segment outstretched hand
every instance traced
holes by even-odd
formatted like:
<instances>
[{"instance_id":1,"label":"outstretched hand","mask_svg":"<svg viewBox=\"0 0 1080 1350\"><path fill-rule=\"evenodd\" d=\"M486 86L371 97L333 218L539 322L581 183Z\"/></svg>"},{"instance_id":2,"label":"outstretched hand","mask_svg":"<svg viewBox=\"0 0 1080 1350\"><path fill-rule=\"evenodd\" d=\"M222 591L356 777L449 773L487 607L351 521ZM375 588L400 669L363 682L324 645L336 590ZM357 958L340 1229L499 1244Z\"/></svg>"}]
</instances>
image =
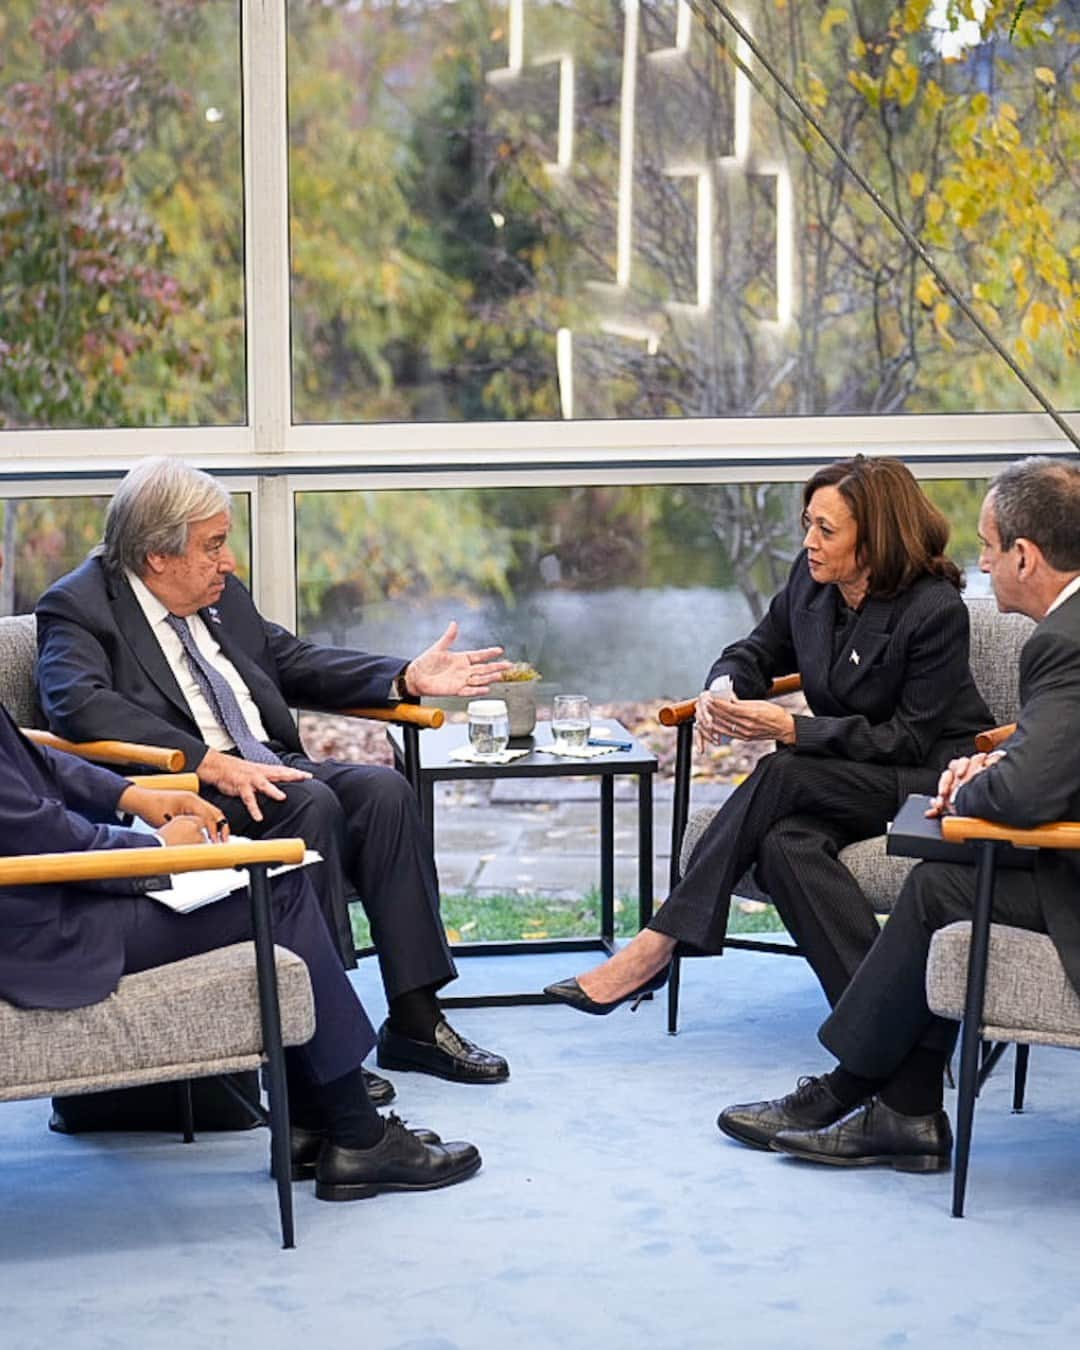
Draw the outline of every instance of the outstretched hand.
<instances>
[{"instance_id":1,"label":"outstretched hand","mask_svg":"<svg viewBox=\"0 0 1080 1350\"><path fill-rule=\"evenodd\" d=\"M498 646L456 653L451 648L458 635L458 624L452 620L442 636L408 665L404 673L405 686L411 695L474 697L486 694L491 684L499 680L512 663L497 660L504 650Z\"/></svg>"}]
</instances>

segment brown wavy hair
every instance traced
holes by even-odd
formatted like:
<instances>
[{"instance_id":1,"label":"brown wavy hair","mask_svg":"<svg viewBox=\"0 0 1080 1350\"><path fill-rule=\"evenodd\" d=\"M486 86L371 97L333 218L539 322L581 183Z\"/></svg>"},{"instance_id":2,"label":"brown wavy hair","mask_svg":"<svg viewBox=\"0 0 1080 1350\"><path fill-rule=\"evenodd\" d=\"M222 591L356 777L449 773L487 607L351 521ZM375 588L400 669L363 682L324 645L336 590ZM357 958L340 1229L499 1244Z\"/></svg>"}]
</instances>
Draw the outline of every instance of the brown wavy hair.
<instances>
[{"instance_id":1,"label":"brown wavy hair","mask_svg":"<svg viewBox=\"0 0 1080 1350\"><path fill-rule=\"evenodd\" d=\"M857 527L856 557L860 565L869 569L868 595L884 599L893 598L924 575L944 577L959 590L966 581L960 569L945 553L951 527L942 512L930 502L907 467L898 459L860 455L827 465L812 476L803 489L804 513L817 489L829 486L837 488L850 508Z\"/></svg>"}]
</instances>

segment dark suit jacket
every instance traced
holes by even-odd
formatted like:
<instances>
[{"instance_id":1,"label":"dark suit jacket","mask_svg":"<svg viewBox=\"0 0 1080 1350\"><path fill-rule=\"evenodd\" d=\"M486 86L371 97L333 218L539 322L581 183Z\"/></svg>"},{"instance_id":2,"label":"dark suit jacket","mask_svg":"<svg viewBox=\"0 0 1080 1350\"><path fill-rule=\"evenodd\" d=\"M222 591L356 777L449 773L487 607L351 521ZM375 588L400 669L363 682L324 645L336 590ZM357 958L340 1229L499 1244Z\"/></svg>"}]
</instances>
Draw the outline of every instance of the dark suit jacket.
<instances>
[{"instance_id":1,"label":"dark suit jacket","mask_svg":"<svg viewBox=\"0 0 1080 1350\"><path fill-rule=\"evenodd\" d=\"M708 674L706 685L719 674L730 674L739 698L763 698L775 677L798 671L813 717L796 716L795 752L827 755L861 762L941 769L956 755L971 752L974 734L992 725L993 718L974 685L969 666L969 615L958 590L945 579L925 576L892 600L868 599L838 654L834 653L835 587L813 581L803 552L794 562L785 588L774 597L767 613L749 637L726 648Z\"/></svg>"},{"instance_id":2,"label":"dark suit jacket","mask_svg":"<svg viewBox=\"0 0 1080 1350\"><path fill-rule=\"evenodd\" d=\"M1006 757L964 786L956 796L957 811L1026 829L1060 820L1080 821L1080 593L1043 619L1025 644L1020 657L1020 710L1016 733L1005 743ZM1035 878L1046 924L1074 986L1080 993L1080 852L1044 850L1036 857Z\"/></svg>"},{"instance_id":3,"label":"dark suit jacket","mask_svg":"<svg viewBox=\"0 0 1080 1350\"><path fill-rule=\"evenodd\" d=\"M70 739L121 738L183 750L188 770L196 768L207 752L187 704L127 579L107 573L97 558L91 558L48 590L37 606L40 698L51 727ZM230 576L218 605L199 612L249 688L271 740L296 753L303 752L289 706L300 705L328 709L359 705L387 705L393 678L404 669L407 660L323 647L302 640L260 616L245 586Z\"/></svg>"},{"instance_id":4,"label":"dark suit jacket","mask_svg":"<svg viewBox=\"0 0 1080 1350\"><path fill-rule=\"evenodd\" d=\"M111 900L100 893L103 889L117 896L139 894L164 883L159 877L76 886L46 885L0 888L0 997L21 1006L65 1009L99 1001L115 989L123 967L123 950ZM22 736L5 710L0 709L0 853L7 856L149 846L153 841L147 834L121 828L115 821L115 805L129 784L118 775L72 756L36 747Z\"/></svg>"}]
</instances>

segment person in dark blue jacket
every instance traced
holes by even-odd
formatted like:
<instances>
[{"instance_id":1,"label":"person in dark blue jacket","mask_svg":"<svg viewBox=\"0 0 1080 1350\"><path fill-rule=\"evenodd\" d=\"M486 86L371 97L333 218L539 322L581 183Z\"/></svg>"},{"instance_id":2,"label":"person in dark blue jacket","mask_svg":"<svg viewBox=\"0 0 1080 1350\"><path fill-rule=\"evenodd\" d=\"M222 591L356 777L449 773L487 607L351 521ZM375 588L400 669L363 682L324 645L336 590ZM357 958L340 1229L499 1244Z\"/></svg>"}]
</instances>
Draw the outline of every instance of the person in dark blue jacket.
<instances>
[{"instance_id":1,"label":"person in dark blue jacket","mask_svg":"<svg viewBox=\"0 0 1080 1350\"><path fill-rule=\"evenodd\" d=\"M697 704L697 725L706 740L774 738L777 746L727 800L698 842L685 874L645 930L605 964L579 977L550 986L547 992L586 1013L605 1013L645 990L660 987L677 942L709 954L722 951L732 890L750 865L816 973L831 1004L839 998L880 931L873 908L837 855L845 845L880 834L910 792L934 792L940 770L954 757L972 751L974 735L993 720L969 673L969 616L961 597L962 575L945 553L949 526L900 461L859 456L830 465L813 475L803 489L804 547L765 616L748 638L728 646L713 665ZM798 671L812 716L795 715L765 697L773 678Z\"/></svg>"}]
</instances>

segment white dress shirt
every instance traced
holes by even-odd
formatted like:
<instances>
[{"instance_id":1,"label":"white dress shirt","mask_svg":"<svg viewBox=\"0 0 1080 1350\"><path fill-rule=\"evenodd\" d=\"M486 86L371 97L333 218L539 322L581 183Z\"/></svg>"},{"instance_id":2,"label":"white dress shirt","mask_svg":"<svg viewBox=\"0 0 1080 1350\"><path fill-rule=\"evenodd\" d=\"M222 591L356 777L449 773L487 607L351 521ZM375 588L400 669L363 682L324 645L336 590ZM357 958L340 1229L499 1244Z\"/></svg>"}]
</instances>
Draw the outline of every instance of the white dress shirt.
<instances>
[{"instance_id":1,"label":"white dress shirt","mask_svg":"<svg viewBox=\"0 0 1080 1350\"><path fill-rule=\"evenodd\" d=\"M179 638L166 621L169 611L137 575L129 571L126 575L149 625L188 704L202 739L212 749L223 752L235 750L235 744L215 715L192 673ZM269 739L257 707L248 688L235 667L224 654L198 613L185 618L199 650L209 663L219 671L233 689L243 715L256 739L264 742Z\"/></svg>"},{"instance_id":2,"label":"white dress shirt","mask_svg":"<svg viewBox=\"0 0 1080 1350\"><path fill-rule=\"evenodd\" d=\"M1046 615L1048 615L1080 590L1080 575L1079 575L1066 585L1046 610Z\"/></svg>"}]
</instances>

